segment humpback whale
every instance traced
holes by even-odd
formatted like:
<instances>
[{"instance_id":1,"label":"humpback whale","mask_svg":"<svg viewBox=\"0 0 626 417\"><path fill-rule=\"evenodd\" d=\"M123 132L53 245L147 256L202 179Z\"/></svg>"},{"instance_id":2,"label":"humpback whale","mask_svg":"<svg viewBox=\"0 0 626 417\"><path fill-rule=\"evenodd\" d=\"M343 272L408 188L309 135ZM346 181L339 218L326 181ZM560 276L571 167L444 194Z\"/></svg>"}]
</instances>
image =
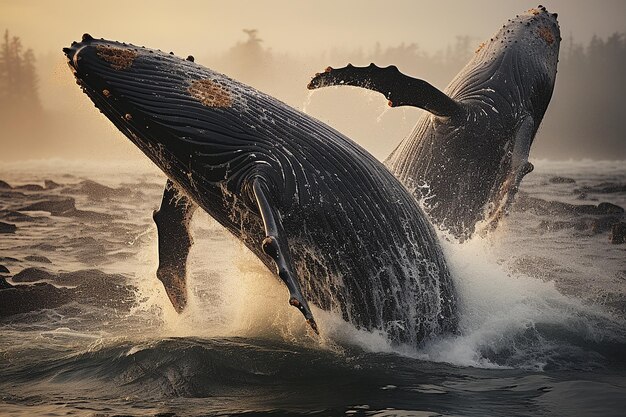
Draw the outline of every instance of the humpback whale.
<instances>
[{"instance_id":1,"label":"humpback whale","mask_svg":"<svg viewBox=\"0 0 626 417\"><path fill-rule=\"evenodd\" d=\"M64 50L78 84L101 112L168 176L160 209L154 213L159 235L159 266L157 274L175 308L180 312L187 302L186 261L192 241L188 222L194 210L203 209L238 239L284 282L289 292L289 303L300 311L314 331L318 331L309 303L325 310L336 312L359 328L385 332L393 342L417 345L438 333L454 331L457 324L455 291L435 232L414 198L384 165L352 141L326 125L253 88L195 63L191 56L187 60L157 50L85 36Z\"/></svg>"},{"instance_id":2,"label":"humpback whale","mask_svg":"<svg viewBox=\"0 0 626 417\"><path fill-rule=\"evenodd\" d=\"M308 85L309 90L338 84L370 89L382 93L392 107L413 106L425 110L412 131L385 160L386 165L420 200L424 200L429 215L435 223L462 241L471 236L481 221L480 231L489 231L496 227L515 195L523 177L534 169L528 158L531 145L551 99L556 77L560 39L560 32L556 13L549 13L543 5L512 18L488 40L480 45L472 58L443 92L425 81L402 74L395 66L380 68L373 64L367 67L328 68L314 77Z\"/></svg>"}]
</instances>

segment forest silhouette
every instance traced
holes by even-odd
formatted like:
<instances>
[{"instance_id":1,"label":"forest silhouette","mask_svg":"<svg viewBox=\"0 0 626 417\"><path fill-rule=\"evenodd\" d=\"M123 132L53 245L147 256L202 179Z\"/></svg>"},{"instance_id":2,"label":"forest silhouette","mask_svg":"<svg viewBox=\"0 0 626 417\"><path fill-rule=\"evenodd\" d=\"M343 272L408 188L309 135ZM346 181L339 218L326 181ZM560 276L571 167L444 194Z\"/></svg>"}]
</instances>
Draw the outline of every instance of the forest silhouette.
<instances>
[{"instance_id":1,"label":"forest silhouette","mask_svg":"<svg viewBox=\"0 0 626 417\"><path fill-rule=\"evenodd\" d=\"M311 93L305 88L311 77L328 66L365 65L373 62L380 66L395 65L405 74L424 79L443 89L467 62L479 43L478 38L458 37L453 45L435 53L426 52L416 42L383 47L379 43L368 49L342 50L331 47L324 53L299 55L277 52L264 43L257 29L245 29L245 38L224 52L197 54L197 62L251 85L330 124L356 141L380 158L384 158L411 129L421 111L416 109L388 109L382 96L361 89L335 88ZM86 98L70 93L68 85L48 85L51 73L58 70L59 55L44 55L37 63L32 49L24 49L19 38L6 31L0 52L0 117L2 133L0 140L0 159L28 159L46 157L84 157L96 154L100 157L123 158L129 149L104 119L96 120ZM586 46L569 37L562 42L559 67L554 96L533 147L532 157L556 159L582 158L601 159L626 159L626 127L621 104L626 93L623 75L626 71L626 35L617 33L605 39L594 37ZM38 89L45 91L40 102Z\"/></svg>"},{"instance_id":2,"label":"forest silhouette","mask_svg":"<svg viewBox=\"0 0 626 417\"><path fill-rule=\"evenodd\" d=\"M26 114L41 117L41 105L38 94L38 80L35 65L35 56L32 49L24 50L20 38L16 36L11 36L8 30L6 30L0 48L0 110L0 119L5 124Z\"/></svg>"}]
</instances>

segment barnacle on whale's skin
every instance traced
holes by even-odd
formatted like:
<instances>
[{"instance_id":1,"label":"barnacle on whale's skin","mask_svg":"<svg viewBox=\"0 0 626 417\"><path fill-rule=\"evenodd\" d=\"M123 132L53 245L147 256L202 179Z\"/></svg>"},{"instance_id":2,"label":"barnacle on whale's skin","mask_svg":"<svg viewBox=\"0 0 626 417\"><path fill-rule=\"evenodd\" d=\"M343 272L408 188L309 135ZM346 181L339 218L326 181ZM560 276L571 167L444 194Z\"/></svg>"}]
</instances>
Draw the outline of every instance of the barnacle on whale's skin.
<instances>
[{"instance_id":1,"label":"barnacle on whale's skin","mask_svg":"<svg viewBox=\"0 0 626 417\"><path fill-rule=\"evenodd\" d=\"M549 27L543 26L545 27L540 27L538 30L538 34L546 43L550 44L550 45L554 43L555 39L553 32Z\"/></svg>"},{"instance_id":2,"label":"barnacle on whale's skin","mask_svg":"<svg viewBox=\"0 0 626 417\"><path fill-rule=\"evenodd\" d=\"M96 48L98 57L109 63L113 69L120 70L124 70L130 68L138 54L138 52L128 49L118 48L106 45L97 45Z\"/></svg>"},{"instance_id":3,"label":"barnacle on whale's skin","mask_svg":"<svg viewBox=\"0 0 626 417\"><path fill-rule=\"evenodd\" d=\"M196 80L192 81L187 90L190 95L202 103L206 107L232 107L232 99L230 94L227 90L210 79L206 79Z\"/></svg>"}]
</instances>

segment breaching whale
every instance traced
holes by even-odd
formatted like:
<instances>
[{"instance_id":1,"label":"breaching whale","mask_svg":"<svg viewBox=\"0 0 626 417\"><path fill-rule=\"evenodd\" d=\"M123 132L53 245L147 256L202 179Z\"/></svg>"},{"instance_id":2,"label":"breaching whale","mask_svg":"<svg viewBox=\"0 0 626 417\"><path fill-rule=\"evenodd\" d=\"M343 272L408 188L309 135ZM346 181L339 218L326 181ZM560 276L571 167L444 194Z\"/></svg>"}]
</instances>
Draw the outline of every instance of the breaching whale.
<instances>
[{"instance_id":1,"label":"breaching whale","mask_svg":"<svg viewBox=\"0 0 626 417\"><path fill-rule=\"evenodd\" d=\"M379 161L339 132L263 93L193 62L156 50L85 36L64 50L78 84L104 114L169 177L159 212L154 213L159 235L159 275L174 306L180 311L186 303L185 265L190 246L189 219L196 207L203 209L245 245L272 271L276 271L289 290L289 303L299 309L314 330L318 330L308 303L340 314L359 328L384 331L395 343L419 344L428 337L455 329L457 321L453 284L435 232L411 194Z\"/></svg>"},{"instance_id":2,"label":"breaching whale","mask_svg":"<svg viewBox=\"0 0 626 417\"><path fill-rule=\"evenodd\" d=\"M443 92L425 81L404 75L394 66L380 68L372 64L367 67L348 66L340 69L327 68L325 72L315 75L308 86L309 90L334 85L346 85L367 88L384 94L391 106L414 106L426 110L410 133L386 159L385 164L419 199L423 199L433 221L463 241L475 232L477 223L483 221L485 231L495 228L515 195L523 177L534 169L528 160L531 145L551 99L556 77L560 38L557 14L550 14L543 5L512 18L489 40L480 45L473 57Z\"/></svg>"}]
</instances>

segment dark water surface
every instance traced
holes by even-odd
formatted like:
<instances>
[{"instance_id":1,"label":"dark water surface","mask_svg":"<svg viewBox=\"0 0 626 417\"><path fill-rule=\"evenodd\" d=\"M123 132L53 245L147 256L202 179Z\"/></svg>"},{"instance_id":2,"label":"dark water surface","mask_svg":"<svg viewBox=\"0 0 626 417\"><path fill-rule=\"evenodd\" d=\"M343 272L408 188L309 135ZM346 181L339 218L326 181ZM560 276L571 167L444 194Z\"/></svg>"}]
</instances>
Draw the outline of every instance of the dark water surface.
<instances>
[{"instance_id":1,"label":"dark water surface","mask_svg":"<svg viewBox=\"0 0 626 417\"><path fill-rule=\"evenodd\" d=\"M194 219L195 243L190 256L190 307L180 316L173 311L156 277L156 231L150 215L158 206L164 178L148 165L101 166L64 161L0 164L0 177L14 188L0 188L0 221L18 226L14 233L0 233L0 263L9 269L8 282L21 288L0 290L0 416L54 415L58 416L291 414L399 416L626 415L626 244L614 245L609 242L611 223L626 220L620 211L574 207L605 202L626 207L626 162L563 162L535 161L536 170L526 178L514 210L495 233L460 245L447 241L444 246L459 295L461 320L459 333L430 341L420 348L390 346L384 334L359 331L332 314L315 310L323 337L310 334L297 311L287 305L287 291L250 255L204 214Z\"/></svg>"}]
</instances>

